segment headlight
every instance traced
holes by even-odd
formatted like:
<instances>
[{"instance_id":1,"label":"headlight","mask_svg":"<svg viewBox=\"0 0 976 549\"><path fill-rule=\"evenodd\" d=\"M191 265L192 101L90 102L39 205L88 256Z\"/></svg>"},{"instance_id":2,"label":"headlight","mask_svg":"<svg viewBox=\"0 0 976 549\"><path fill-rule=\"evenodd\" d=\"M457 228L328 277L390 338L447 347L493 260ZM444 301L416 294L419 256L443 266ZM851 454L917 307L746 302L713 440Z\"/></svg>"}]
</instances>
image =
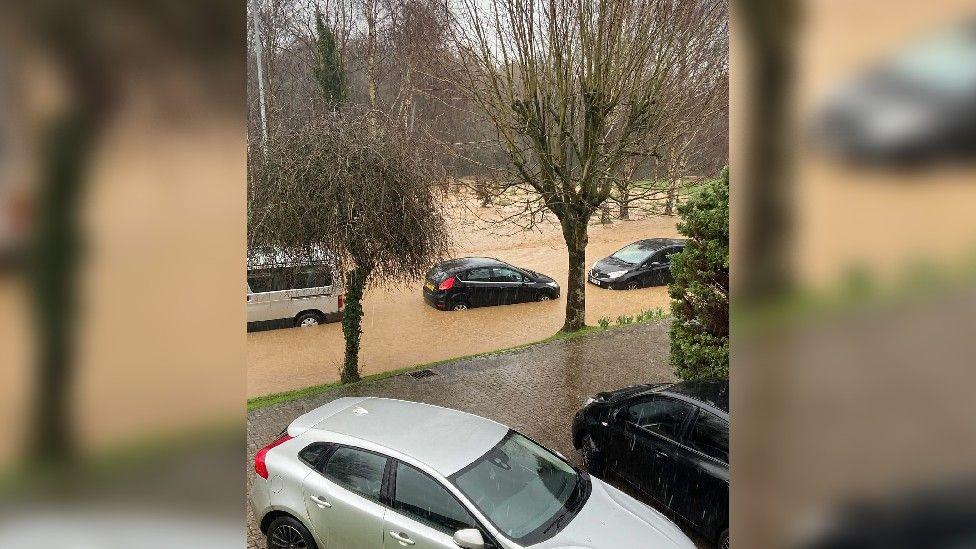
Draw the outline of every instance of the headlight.
<instances>
[{"instance_id":1,"label":"headlight","mask_svg":"<svg viewBox=\"0 0 976 549\"><path fill-rule=\"evenodd\" d=\"M559 285L554 281L550 281L552 282L546 282L545 284L548 286L552 287L556 287Z\"/></svg>"},{"instance_id":2,"label":"headlight","mask_svg":"<svg viewBox=\"0 0 976 549\"><path fill-rule=\"evenodd\" d=\"M617 271L611 272L607 274L608 278L613 279L617 278L627 273L629 271L623 270L619 271Z\"/></svg>"},{"instance_id":3,"label":"headlight","mask_svg":"<svg viewBox=\"0 0 976 549\"><path fill-rule=\"evenodd\" d=\"M584 405L584 407L588 406L595 402L595 398L593 397L588 397L585 402Z\"/></svg>"}]
</instances>

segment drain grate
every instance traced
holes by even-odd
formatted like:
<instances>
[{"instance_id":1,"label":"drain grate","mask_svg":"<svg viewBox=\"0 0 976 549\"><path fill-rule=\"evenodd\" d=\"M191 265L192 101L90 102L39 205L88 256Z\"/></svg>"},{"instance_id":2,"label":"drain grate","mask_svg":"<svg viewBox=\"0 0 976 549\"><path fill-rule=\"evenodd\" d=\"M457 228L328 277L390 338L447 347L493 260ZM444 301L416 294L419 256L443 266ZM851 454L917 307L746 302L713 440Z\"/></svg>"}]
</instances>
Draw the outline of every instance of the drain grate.
<instances>
[{"instance_id":1,"label":"drain grate","mask_svg":"<svg viewBox=\"0 0 976 549\"><path fill-rule=\"evenodd\" d=\"M420 379L437 375L436 372L429 369L423 369L425 370L420 370L408 373L410 376L416 379Z\"/></svg>"}]
</instances>

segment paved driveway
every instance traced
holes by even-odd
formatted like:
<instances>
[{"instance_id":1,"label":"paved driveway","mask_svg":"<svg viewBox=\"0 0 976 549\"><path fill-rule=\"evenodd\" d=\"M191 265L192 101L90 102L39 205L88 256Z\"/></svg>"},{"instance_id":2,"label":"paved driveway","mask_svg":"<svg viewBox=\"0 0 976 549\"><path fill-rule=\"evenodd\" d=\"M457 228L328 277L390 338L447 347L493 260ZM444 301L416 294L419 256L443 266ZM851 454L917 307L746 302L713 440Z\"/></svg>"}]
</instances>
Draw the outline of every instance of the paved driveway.
<instances>
[{"instance_id":1,"label":"paved driveway","mask_svg":"<svg viewBox=\"0 0 976 549\"><path fill-rule=\"evenodd\" d=\"M340 396L376 396L418 401L457 409L487 417L517 429L551 448L559 451L579 465L579 460L572 446L570 429L572 417L587 397L597 392L642 382L660 382L674 379L668 360L668 321L657 321L565 341L554 342L488 357L459 360L432 368L436 375L419 379L403 375L368 384L338 389L328 393L252 411L248 415L248 464L252 462L254 453L271 440L297 416ZM259 548L265 543L248 509L248 548ZM248 470L248 488L253 474ZM693 537L703 547L709 547Z\"/></svg>"}]
</instances>

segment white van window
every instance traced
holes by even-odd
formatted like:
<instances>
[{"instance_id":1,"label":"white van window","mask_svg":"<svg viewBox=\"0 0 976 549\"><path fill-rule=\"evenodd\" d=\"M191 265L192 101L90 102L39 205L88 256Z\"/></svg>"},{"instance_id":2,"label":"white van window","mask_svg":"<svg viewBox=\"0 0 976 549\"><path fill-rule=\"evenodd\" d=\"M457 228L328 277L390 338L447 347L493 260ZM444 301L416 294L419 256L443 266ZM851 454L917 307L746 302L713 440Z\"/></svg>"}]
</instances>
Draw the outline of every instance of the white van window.
<instances>
[{"instance_id":1,"label":"white van window","mask_svg":"<svg viewBox=\"0 0 976 549\"><path fill-rule=\"evenodd\" d=\"M321 287L333 285L331 273L327 267L309 267L283 267L268 269L256 269L248 271L248 283L253 293L268 292Z\"/></svg>"}]
</instances>

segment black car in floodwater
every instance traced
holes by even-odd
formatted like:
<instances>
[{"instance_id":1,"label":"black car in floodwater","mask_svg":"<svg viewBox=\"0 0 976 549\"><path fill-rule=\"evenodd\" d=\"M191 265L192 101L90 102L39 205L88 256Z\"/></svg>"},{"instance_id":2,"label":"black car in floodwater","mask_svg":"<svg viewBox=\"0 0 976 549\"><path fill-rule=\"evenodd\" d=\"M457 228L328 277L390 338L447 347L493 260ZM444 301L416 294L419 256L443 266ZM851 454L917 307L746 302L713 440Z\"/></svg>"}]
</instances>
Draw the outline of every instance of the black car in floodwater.
<instances>
[{"instance_id":1,"label":"black car in floodwater","mask_svg":"<svg viewBox=\"0 0 976 549\"><path fill-rule=\"evenodd\" d=\"M666 284L672 281L670 266L671 256L684 248L686 242L680 239L662 238L654 238L635 242L596 262L591 268L587 278L589 282L602 288L617 289L633 289Z\"/></svg>"},{"instance_id":2,"label":"black car in floodwater","mask_svg":"<svg viewBox=\"0 0 976 549\"><path fill-rule=\"evenodd\" d=\"M728 528L729 494L729 386L727 381L642 385L598 394L590 398L576 415L573 424L573 440L588 471L599 478L609 474L621 479L642 494L655 500L723 549L729 547Z\"/></svg>"},{"instance_id":3,"label":"black car in floodwater","mask_svg":"<svg viewBox=\"0 0 976 549\"><path fill-rule=\"evenodd\" d=\"M424 299L430 305L441 310L462 310L474 307L502 305L525 302L557 300L560 293L559 286L552 278L534 271L516 267L493 258L467 257L445 261L432 268L427 274L423 290Z\"/></svg>"}]
</instances>

